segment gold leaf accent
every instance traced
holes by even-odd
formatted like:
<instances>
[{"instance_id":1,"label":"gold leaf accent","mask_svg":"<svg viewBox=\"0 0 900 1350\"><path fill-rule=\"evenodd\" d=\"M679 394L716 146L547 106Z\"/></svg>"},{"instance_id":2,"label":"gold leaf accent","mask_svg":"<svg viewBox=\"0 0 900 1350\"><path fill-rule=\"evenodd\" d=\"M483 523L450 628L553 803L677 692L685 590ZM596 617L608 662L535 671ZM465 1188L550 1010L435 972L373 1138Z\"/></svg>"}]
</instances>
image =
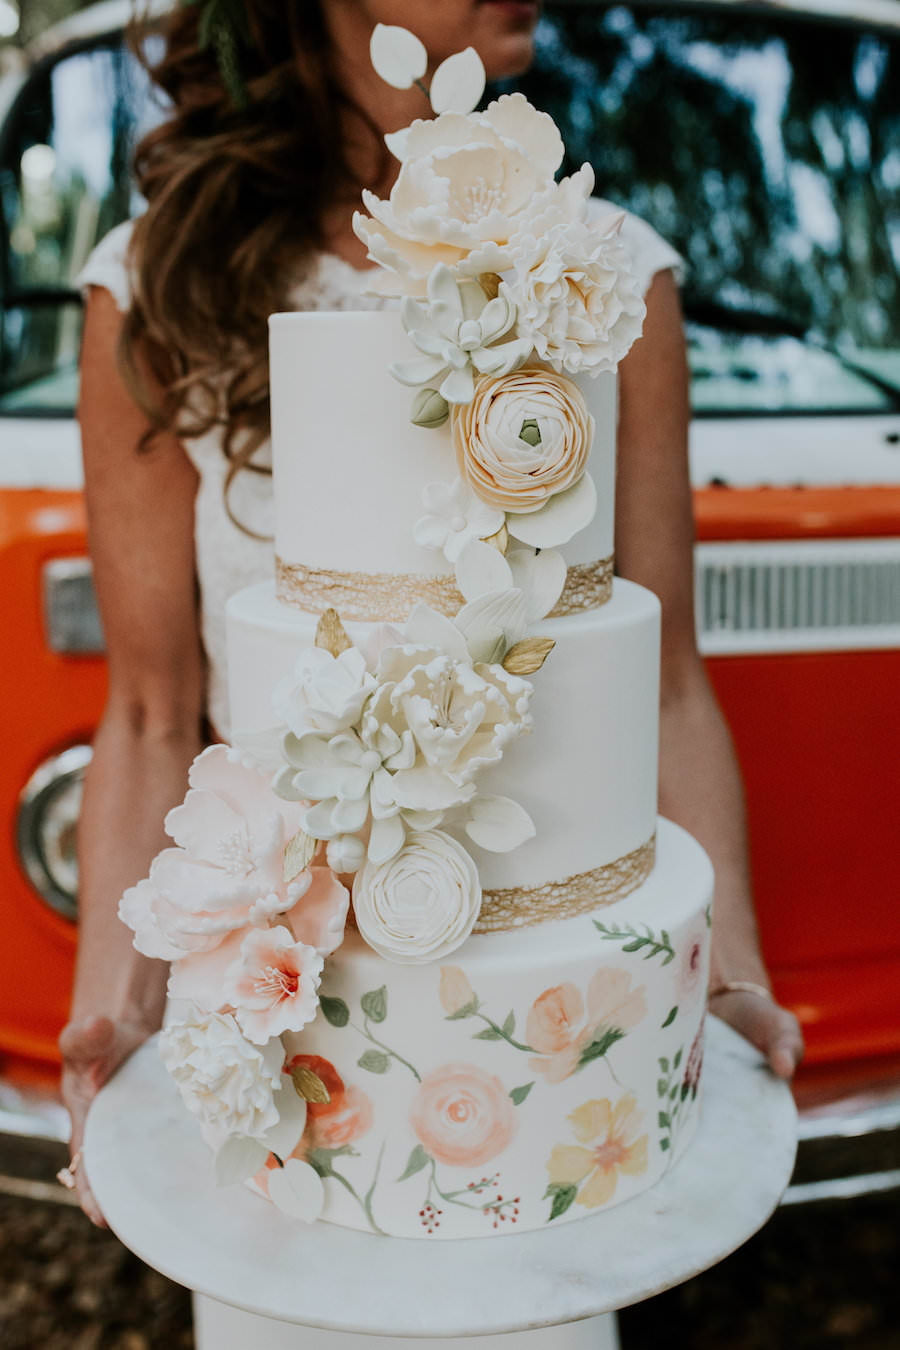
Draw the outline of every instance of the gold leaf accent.
<instances>
[{"instance_id":1,"label":"gold leaf accent","mask_svg":"<svg viewBox=\"0 0 900 1350\"><path fill-rule=\"evenodd\" d=\"M352 644L336 609L328 607L322 615L317 626L315 641L315 646L324 649L336 658L344 651L350 648Z\"/></svg>"},{"instance_id":2,"label":"gold leaf accent","mask_svg":"<svg viewBox=\"0 0 900 1350\"><path fill-rule=\"evenodd\" d=\"M318 840L301 829L289 840L284 849L283 874L283 880L285 884L289 884L309 866L318 846Z\"/></svg>"},{"instance_id":3,"label":"gold leaf accent","mask_svg":"<svg viewBox=\"0 0 900 1350\"><path fill-rule=\"evenodd\" d=\"M497 273L486 273L480 274L478 278L479 284L489 300L495 299L499 292L499 287L501 279Z\"/></svg>"},{"instance_id":4,"label":"gold leaf accent","mask_svg":"<svg viewBox=\"0 0 900 1350\"><path fill-rule=\"evenodd\" d=\"M308 1067L303 1065L297 1065L289 1071L295 1090L300 1097L309 1103L322 1105L330 1103L331 1098L328 1090L322 1079Z\"/></svg>"},{"instance_id":5,"label":"gold leaf accent","mask_svg":"<svg viewBox=\"0 0 900 1350\"><path fill-rule=\"evenodd\" d=\"M529 675L539 670L556 644L554 639L538 637L524 639L514 645L507 653L502 663L505 670L513 675Z\"/></svg>"},{"instance_id":6,"label":"gold leaf accent","mask_svg":"<svg viewBox=\"0 0 900 1350\"><path fill-rule=\"evenodd\" d=\"M502 554L506 553L509 541L509 535L505 522L495 533L482 539L482 541L494 548Z\"/></svg>"}]
</instances>

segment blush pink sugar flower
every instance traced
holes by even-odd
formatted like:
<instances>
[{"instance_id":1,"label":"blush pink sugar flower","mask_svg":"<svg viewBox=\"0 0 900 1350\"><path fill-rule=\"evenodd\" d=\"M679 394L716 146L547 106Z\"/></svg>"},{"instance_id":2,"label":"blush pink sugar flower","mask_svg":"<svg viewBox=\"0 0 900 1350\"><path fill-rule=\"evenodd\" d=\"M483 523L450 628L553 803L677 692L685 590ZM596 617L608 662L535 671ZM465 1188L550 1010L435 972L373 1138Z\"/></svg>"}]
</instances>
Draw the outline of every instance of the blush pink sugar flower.
<instances>
[{"instance_id":1,"label":"blush pink sugar flower","mask_svg":"<svg viewBox=\"0 0 900 1350\"><path fill-rule=\"evenodd\" d=\"M276 928L251 930L244 938L239 958L225 971L224 996L234 1008L234 1016L245 1036L255 1044L263 1044L287 1031L298 1032L315 1017L318 1004L318 990L324 959L315 949L295 940L291 931L281 925Z\"/></svg>"}]
</instances>

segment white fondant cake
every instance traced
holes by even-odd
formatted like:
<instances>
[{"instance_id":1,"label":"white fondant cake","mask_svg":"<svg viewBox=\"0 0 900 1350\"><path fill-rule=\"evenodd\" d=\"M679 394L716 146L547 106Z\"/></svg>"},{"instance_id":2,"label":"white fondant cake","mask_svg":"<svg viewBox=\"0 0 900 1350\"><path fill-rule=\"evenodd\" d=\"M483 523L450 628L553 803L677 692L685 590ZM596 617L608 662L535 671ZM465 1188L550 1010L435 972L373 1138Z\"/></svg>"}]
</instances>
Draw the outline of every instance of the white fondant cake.
<instances>
[{"instance_id":1,"label":"white fondant cake","mask_svg":"<svg viewBox=\"0 0 900 1350\"><path fill-rule=\"evenodd\" d=\"M653 1184L686 1148L696 1127L711 918L712 870L703 850L678 827L656 819L659 685L659 603L647 590L613 577L616 365L639 333L643 310L613 219L587 223L590 169L556 182L562 147L555 125L516 94L473 113L483 82L471 50L435 74L436 116L388 139L402 166L389 202L363 194L369 214L353 222L400 309L377 313L275 314L270 325L276 580L234 595L227 609L231 747L210 747L192 765L188 797L165 821L173 842L119 906L140 951L172 962L169 995L188 1004L161 1037L161 1052L213 1151L220 1184L248 1181L288 1214L413 1238L475 1238L569 1221L625 1201ZM392 83L411 58L426 68L419 40L379 28L372 56L388 52Z\"/></svg>"}]
</instances>

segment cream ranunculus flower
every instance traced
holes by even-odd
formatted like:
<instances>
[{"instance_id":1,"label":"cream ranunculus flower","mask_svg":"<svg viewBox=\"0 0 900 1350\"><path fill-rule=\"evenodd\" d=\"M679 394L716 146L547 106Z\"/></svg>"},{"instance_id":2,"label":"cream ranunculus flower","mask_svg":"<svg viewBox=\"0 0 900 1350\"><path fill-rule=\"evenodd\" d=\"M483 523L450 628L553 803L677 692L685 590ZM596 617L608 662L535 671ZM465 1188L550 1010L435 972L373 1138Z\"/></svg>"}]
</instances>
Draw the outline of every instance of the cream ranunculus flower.
<instances>
[{"instance_id":1,"label":"cream ranunculus flower","mask_svg":"<svg viewBox=\"0 0 900 1350\"><path fill-rule=\"evenodd\" d=\"M178 1085L187 1109L199 1119L208 1143L216 1147L235 1134L259 1140L279 1122L279 1110L275 1103L275 1093L281 1091L284 1050L278 1039L264 1046L255 1046L243 1036L232 1015L195 1011L184 1021L165 1028L160 1034L159 1047L164 1064Z\"/></svg>"},{"instance_id":2,"label":"cream ranunculus flower","mask_svg":"<svg viewBox=\"0 0 900 1350\"><path fill-rule=\"evenodd\" d=\"M640 335L646 308L630 266L630 256L619 238L623 215L619 213L602 225L589 225L582 221L558 224L539 237L525 237L517 242L515 265L500 284L500 293L517 310L516 334L532 345L537 356L558 371L595 373L614 370Z\"/></svg>"},{"instance_id":3,"label":"cream ranunculus flower","mask_svg":"<svg viewBox=\"0 0 900 1350\"><path fill-rule=\"evenodd\" d=\"M354 214L354 230L367 247L369 257L385 269L369 282L370 289L387 294L424 296L428 276L436 264L445 263L461 275L476 276L488 272L503 272L514 260L506 245L525 219L547 217L573 219L583 216L594 179L589 169L557 184L553 177L564 155L560 134L549 116L534 109L521 93L502 96L481 113L444 113L431 120L414 122L401 137L390 140L402 158L402 167L387 201L366 190L362 197L369 215Z\"/></svg>"},{"instance_id":4,"label":"cream ranunculus flower","mask_svg":"<svg viewBox=\"0 0 900 1350\"><path fill-rule=\"evenodd\" d=\"M571 380L544 367L530 365L503 377L479 379L472 402L452 407L452 431L460 473L480 499L512 514L506 525L515 538L539 548L552 547L565 542L590 521L596 509L596 493L586 472L595 426L580 390Z\"/></svg>"},{"instance_id":5,"label":"cream ranunculus flower","mask_svg":"<svg viewBox=\"0 0 900 1350\"><path fill-rule=\"evenodd\" d=\"M401 850L385 864L366 863L356 875L353 890L353 902L359 931L366 942L385 959L399 963L422 963L442 958L460 946L471 932L481 907L482 894L475 862L461 845L440 830L409 833Z\"/></svg>"}]
</instances>

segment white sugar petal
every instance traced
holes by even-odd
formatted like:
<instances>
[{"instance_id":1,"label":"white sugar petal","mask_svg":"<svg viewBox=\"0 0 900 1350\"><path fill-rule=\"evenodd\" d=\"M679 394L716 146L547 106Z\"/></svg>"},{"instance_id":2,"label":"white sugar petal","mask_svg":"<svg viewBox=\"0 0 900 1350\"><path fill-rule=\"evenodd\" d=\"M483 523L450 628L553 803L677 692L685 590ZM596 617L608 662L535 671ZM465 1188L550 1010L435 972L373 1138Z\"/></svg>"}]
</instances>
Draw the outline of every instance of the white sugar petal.
<instances>
[{"instance_id":1,"label":"white sugar petal","mask_svg":"<svg viewBox=\"0 0 900 1350\"><path fill-rule=\"evenodd\" d=\"M554 548L567 542L590 523L596 513L597 501L596 488L589 474L585 473L579 481L570 488L553 496L536 512L525 514L509 514L507 520L508 531L518 540L537 548Z\"/></svg>"},{"instance_id":2,"label":"white sugar petal","mask_svg":"<svg viewBox=\"0 0 900 1350\"><path fill-rule=\"evenodd\" d=\"M268 1150L283 1158L287 1158L296 1146L304 1132L307 1115L307 1103L295 1090L289 1077L282 1075L282 1086L275 1096L275 1102L279 1115L279 1121L264 1134L262 1141Z\"/></svg>"},{"instance_id":3,"label":"white sugar petal","mask_svg":"<svg viewBox=\"0 0 900 1350\"><path fill-rule=\"evenodd\" d=\"M251 1177L263 1167L270 1151L257 1140L246 1136L234 1135L226 1139L215 1155L215 1171L217 1186L227 1186L240 1183Z\"/></svg>"},{"instance_id":4,"label":"white sugar petal","mask_svg":"<svg viewBox=\"0 0 900 1350\"><path fill-rule=\"evenodd\" d=\"M299 1159L288 1158L283 1167L277 1167L269 1172L267 1180L269 1198L279 1209L290 1217L306 1223L313 1223L320 1217L324 1204L324 1186L321 1178L311 1165Z\"/></svg>"},{"instance_id":5,"label":"white sugar petal","mask_svg":"<svg viewBox=\"0 0 900 1350\"><path fill-rule=\"evenodd\" d=\"M449 618L420 601L414 607L407 621L404 635L409 642L427 646L436 646L456 660L468 661L468 654L465 639L456 626Z\"/></svg>"},{"instance_id":6,"label":"white sugar petal","mask_svg":"<svg viewBox=\"0 0 900 1350\"><path fill-rule=\"evenodd\" d=\"M393 87L400 89L410 88L415 81L423 77L427 68L427 51L420 39L403 27L378 23L375 27L370 38L370 55L373 67L382 79Z\"/></svg>"},{"instance_id":7,"label":"white sugar petal","mask_svg":"<svg viewBox=\"0 0 900 1350\"><path fill-rule=\"evenodd\" d=\"M409 131L409 127L398 130L397 132L385 134L384 139L385 144L391 154L401 162L404 160L407 146Z\"/></svg>"},{"instance_id":8,"label":"white sugar petal","mask_svg":"<svg viewBox=\"0 0 900 1350\"><path fill-rule=\"evenodd\" d=\"M454 54L439 65L431 82L430 97L433 110L438 114L448 112L467 114L475 108L483 95L486 79L483 63L474 48L468 47L462 51Z\"/></svg>"},{"instance_id":9,"label":"white sugar petal","mask_svg":"<svg viewBox=\"0 0 900 1350\"><path fill-rule=\"evenodd\" d=\"M513 583L512 573L503 555L496 549L480 540L474 540L467 545L458 558L455 569L457 586L467 601L472 601L487 593L509 589Z\"/></svg>"},{"instance_id":10,"label":"white sugar petal","mask_svg":"<svg viewBox=\"0 0 900 1350\"><path fill-rule=\"evenodd\" d=\"M565 560L557 550L547 549L536 552L530 549L509 549L506 555L516 585L521 590L525 598L527 621L529 625L547 616L557 603L566 582L567 570Z\"/></svg>"},{"instance_id":11,"label":"white sugar petal","mask_svg":"<svg viewBox=\"0 0 900 1350\"><path fill-rule=\"evenodd\" d=\"M402 848L405 838L405 828L399 814L389 817L373 820L368 847L368 858L375 863L387 862Z\"/></svg>"},{"instance_id":12,"label":"white sugar petal","mask_svg":"<svg viewBox=\"0 0 900 1350\"><path fill-rule=\"evenodd\" d=\"M470 838L481 847L492 852L507 852L516 848L534 836L536 832L533 821L523 807L511 799L500 796L480 796L470 804L470 818L464 829Z\"/></svg>"}]
</instances>

